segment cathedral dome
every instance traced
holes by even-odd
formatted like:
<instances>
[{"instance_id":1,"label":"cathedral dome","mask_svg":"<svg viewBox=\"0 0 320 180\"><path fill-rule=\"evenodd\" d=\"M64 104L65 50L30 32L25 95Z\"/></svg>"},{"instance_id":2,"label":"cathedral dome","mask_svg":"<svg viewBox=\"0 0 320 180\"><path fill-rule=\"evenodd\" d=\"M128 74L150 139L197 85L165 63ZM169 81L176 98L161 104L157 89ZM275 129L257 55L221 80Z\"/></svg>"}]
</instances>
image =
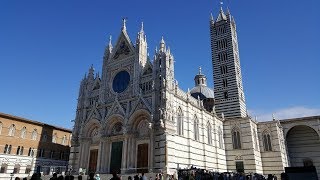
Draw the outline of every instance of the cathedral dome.
<instances>
[{"instance_id":1,"label":"cathedral dome","mask_svg":"<svg viewBox=\"0 0 320 180\"><path fill-rule=\"evenodd\" d=\"M209 98L214 98L214 91L208 87L203 85L199 85L191 89L190 93L191 95L192 96L197 99L199 95L200 100L201 100Z\"/></svg>"},{"instance_id":2,"label":"cathedral dome","mask_svg":"<svg viewBox=\"0 0 320 180\"><path fill-rule=\"evenodd\" d=\"M201 100L209 98L214 98L214 92L211 88L207 87L206 78L206 76L201 72L201 68L199 68L199 73L195 76L194 81L195 79L195 87L191 89L190 93L191 95L192 96L197 99L199 96L200 100Z\"/></svg>"}]
</instances>

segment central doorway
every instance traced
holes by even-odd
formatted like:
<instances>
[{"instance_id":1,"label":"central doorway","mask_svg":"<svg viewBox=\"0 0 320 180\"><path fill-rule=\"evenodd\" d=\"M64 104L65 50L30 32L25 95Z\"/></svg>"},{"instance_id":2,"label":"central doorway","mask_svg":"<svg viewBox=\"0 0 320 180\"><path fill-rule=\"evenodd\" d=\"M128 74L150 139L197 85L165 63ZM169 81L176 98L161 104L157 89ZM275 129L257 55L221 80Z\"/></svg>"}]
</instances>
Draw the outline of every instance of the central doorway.
<instances>
[{"instance_id":1,"label":"central doorway","mask_svg":"<svg viewBox=\"0 0 320 180\"><path fill-rule=\"evenodd\" d=\"M120 142L112 142L111 158L110 165L110 173L116 172L118 174L122 173L121 172L122 153L123 141L118 141Z\"/></svg>"},{"instance_id":2,"label":"central doorway","mask_svg":"<svg viewBox=\"0 0 320 180\"><path fill-rule=\"evenodd\" d=\"M148 143L144 143L146 144L140 144L138 145L137 158L137 172L140 173L147 173L148 171Z\"/></svg>"},{"instance_id":3,"label":"central doorway","mask_svg":"<svg viewBox=\"0 0 320 180\"><path fill-rule=\"evenodd\" d=\"M90 154L89 165L89 171L87 172L96 172L97 162L98 153L98 149L93 149L95 150L90 150Z\"/></svg>"}]
</instances>

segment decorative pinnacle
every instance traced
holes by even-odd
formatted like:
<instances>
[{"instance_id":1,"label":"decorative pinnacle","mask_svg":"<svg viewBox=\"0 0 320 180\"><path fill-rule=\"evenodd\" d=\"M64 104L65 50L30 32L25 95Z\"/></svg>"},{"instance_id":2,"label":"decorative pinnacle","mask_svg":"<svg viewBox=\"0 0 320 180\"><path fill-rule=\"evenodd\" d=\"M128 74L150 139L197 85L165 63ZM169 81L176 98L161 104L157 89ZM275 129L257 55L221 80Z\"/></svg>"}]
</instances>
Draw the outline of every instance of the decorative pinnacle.
<instances>
[{"instance_id":1,"label":"decorative pinnacle","mask_svg":"<svg viewBox=\"0 0 320 180\"><path fill-rule=\"evenodd\" d=\"M214 18L212 13L210 13L210 20L213 21L214 21Z\"/></svg>"},{"instance_id":2,"label":"decorative pinnacle","mask_svg":"<svg viewBox=\"0 0 320 180\"><path fill-rule=\"evenodd\" d=\"M122 30L126 30L126 22L127 18L126 17L122 19L123 23L122 28Z\"/></svg>"},{"instance_id":3,"label":"decorative pinnacle","mask_svg":"<svg viewBox=\"0 0 320 180\"><path fill-rule=\"evenodd\" d=\"M159 50L163 52L165 52L165 44L163 36L162 37L162 38L160 42L160 46Z\"/></svg>"},{"instance_id":4,"label":"decorative pinnacle","mask_svg":"<svg viewBox=\"0 0 320 180\"><path fill-rule=\"evenodd\" d=\"M109 45L111 48L112 44L112 36L110 34L109 39Z\"/></svg>"},{"instance_id":5,"label":"decorative pinnacle","mask_svg":"<svg viewBox=\"0 0 320 180\"><path fill-rule=\"evenodd\" d=\"M160 44L161 43L165 44L163 35L161 40Z\"/></svg>"},{"instance_id":6,"label":"decorative pinnacle","mask_svg":"<svg viewBox=\"0 0 320 180\"><path fill-rule=\"evenodd\" d=\"M229 7L227 7L227 15L230 15L231 14L230 11Z\"/></svg>"},{"instance_id":7,"label":"decorative pinnacle","mask_svg":"<svg viewBox=\"0 0 320 180\"><path fill-rule=\"evenodd\" d=\"M223 4L223 0L220 0L220 12L223 12L223 6L222 8Z\"/></svg>"},{"instance_id":8,"label":"decorative pinnacle","mask_svg":"<svg viewBox=\"0 0 320 180\"><path fill-rule=\"evenodd\" d=\"M144 24L145 23L141 22L141 28L140 32L144 32Z\"/></svg>"},{"instance_id":9,"label":"decorative pinnacle","mask_svg":"<svg viewBox=\"0 0 320 180\"><path fill-rule=\"evenodd\" d=\"M202 69L200 65L199 70L199 74L202 74Z\"/></svg>"}]
</instances>

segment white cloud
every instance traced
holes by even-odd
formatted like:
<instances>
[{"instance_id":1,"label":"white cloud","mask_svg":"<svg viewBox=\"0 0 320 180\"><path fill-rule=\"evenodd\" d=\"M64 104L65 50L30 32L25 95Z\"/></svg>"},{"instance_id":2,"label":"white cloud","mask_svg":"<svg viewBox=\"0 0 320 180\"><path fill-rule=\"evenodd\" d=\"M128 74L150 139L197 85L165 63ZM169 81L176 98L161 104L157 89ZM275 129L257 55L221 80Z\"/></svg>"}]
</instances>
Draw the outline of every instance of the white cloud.
<instances>
[{"instance_id":1,"label":"white cloud","mask_svg":"<svg viewBox=\"0 0 320 180\"><path fill-rule=\"evenodd\" d=\"M272 114L274 114L275 119L280 119L278 120L284 119L297 118L301 117L314 116L319 116L320 114L320 109L318 108L311 108L300 106L295 106L293 107L285 108L272 111L273 112L268 112L256 110L248 110L250 116L251 115L253 117L257 116L257 120L260 121L271 121L272 119Z\"/></svg>"}]
</instances>

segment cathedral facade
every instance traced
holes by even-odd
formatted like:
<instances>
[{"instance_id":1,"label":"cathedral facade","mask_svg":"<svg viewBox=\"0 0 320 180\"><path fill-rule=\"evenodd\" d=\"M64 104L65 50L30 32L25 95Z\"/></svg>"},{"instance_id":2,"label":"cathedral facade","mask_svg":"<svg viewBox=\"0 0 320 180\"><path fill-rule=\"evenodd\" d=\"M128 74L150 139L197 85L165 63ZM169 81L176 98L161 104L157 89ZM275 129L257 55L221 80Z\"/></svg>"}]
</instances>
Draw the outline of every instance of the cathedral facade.
<instances>
[{"instance_id":1,"label":"cathedral facade","mask_svg":"<svg viewBox=\"0 0 320 180\"><path fill-rule=\"evenodd\" d=\"M120 34L114 46L110 41L105 50L103 60L102 75L95 74L93 66L89 69L89 73L81 80L69 162L70 167L75 171L98 172L102 174L108 174L114 172L125 174L141 172L174 174L179 169L194 167L221 172L231 171L246 172L254 172L262 174L280 174L289 165L302 166L307 163L320 167L319 151L320 123L320 116L287 120L274 120L266 122L258 122L247 115L241 72L236 27L236 23L229 11L225 12L221 9L217 18L210 18L210 30L212 54L214 89L208 88L206 77L199 68L199 73L194 76L195 87L186 92L181 89L175 79L174 58L163 38L151 61L147 51L147 42L144 30L142 25L134 43L132 43L127 33L126 23L124 19ZM309 148L311 153L303 156L304 147ZM314 146L303 146L306 141ZM305 134L302 139L299 133Z\"/></svg>"}]
</instances>

